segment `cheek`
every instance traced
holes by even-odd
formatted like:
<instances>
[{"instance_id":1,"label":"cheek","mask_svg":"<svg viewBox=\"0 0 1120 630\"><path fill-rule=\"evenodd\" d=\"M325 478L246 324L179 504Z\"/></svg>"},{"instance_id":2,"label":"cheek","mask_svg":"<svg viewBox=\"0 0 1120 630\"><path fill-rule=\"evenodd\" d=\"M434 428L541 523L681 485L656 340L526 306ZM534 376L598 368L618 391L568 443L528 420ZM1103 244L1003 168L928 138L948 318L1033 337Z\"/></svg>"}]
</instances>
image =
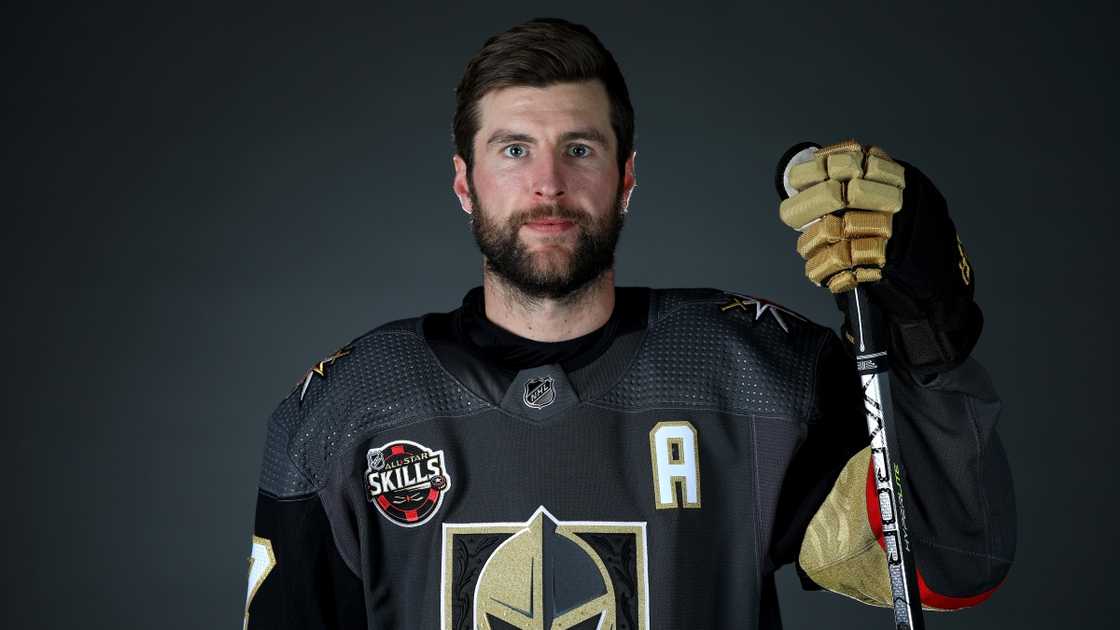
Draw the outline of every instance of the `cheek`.
<instances>
[{"instance_id":1,"label":"cheek","mask_svg":"<svg viewBox=\"0 0 1120 630\"><path fill-rule=\"evenodd\" d=\"M606 200L611 200L615 194L618 180L617 175L597 173L582 173L572 180L572 192L582 198L586 198L600 206Z\"/></svg>"},{"instance_id":2,"label":"cheek","mask_svg":"<svg viewBox=\"0 0 1120 630\"><path fill-rule=\"evenodd\" d=\"M492 206L496 209L500 209L506 205L509 198L520 193L524 186L522 178L518 173L509 170L499 171L481 168L476 168L473 178L476 193L480 199L487 207Z\"/></svg>"},{"instance_id":3,"label":"cheek","mask_svg":"<svg viewBox=\"0 0 1120 630\"><path fill-rule=\"evenodd\" d=\"M488 182L491 190L500 197L505 197L514 196L522 193L530 188L527 177L524 172L512 169L508 169L492 173Z\"/></svg>"}]
</instances>

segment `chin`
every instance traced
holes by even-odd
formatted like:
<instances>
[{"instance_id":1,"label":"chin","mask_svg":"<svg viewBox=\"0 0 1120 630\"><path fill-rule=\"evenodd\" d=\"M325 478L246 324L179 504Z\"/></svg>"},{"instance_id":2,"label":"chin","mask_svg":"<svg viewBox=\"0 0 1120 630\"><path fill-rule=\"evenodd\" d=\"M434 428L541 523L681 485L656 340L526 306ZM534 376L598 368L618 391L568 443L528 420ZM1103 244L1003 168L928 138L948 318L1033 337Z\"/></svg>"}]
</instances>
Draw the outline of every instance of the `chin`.
<instances>
[{"instance_id":1,"label":"chin","mask_svg":"<svg viewBox=\"0 0 1120 630\"><path fill-rule=\"evenodd\" d=\"M551 276L569 268L572 260L572 252L567 248L556 246L551 246L542 251L538 250L532 254L532 266L535 272L540 273L545 273Z\"/></svg>"}]
</instances>

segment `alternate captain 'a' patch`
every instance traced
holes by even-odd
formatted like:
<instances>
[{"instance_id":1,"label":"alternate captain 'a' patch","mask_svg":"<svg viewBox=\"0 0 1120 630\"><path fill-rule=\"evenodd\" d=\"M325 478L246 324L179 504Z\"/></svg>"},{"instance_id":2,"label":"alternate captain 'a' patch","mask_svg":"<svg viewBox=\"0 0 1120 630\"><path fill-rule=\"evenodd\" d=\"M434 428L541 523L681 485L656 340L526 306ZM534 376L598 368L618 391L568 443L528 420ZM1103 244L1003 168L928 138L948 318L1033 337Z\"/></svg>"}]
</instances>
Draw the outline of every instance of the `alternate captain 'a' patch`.
<instances>
[{"instance_id":1,"label":"alternate captain 'a' patch","mask_svg":"<svg viewBox=\"0 0 1120 630\"><path fill-rule=\"evenodd\" d=\"M348 355L352 352L352 346L344 346L336 351L331 355L321 360L310 369L302 381L302 388L298 399L302 402L313 377L317 375L321 378L326 378L327 367L332 365L339 359Z\"/></svg>"},{"instance_id":2,"label":"alternate captain 'a' patch","mask_svg":"<svg viewBox=\"0 0 1120 630\"><path fill-rule=\"evenodd\" d=\"M441 630L565 629L570 630L643 630L650 629L645 522L558 521L542 505L526 522L443 524Z\"/></svg>"},{"instance_id":3,"label":"alternate captain 'a' patch","mask_svg":"<svg viewBox=\"0 0 1120 630\"><path fill-rule=\"evenodd\" d=\"M427 523L438 511L451 485L451 480L442 450L435 451L415 442L404 440L397 440L368 451L365 475L367 498L378 512L392 523L402 527L416 527Z\"/></svg>"},{"instance_id":4,"label":"alternate captain 'a' patch","mask_svg":"<svg viewBox=\"0 0 1120 630\"><path fill-rule=\"evenodd\" d=\"M719 308L725 312L735 309L741 309L748 312L753 311L755 321L760 320L765 313L770 313L784 331L788 333L789 329L785 317L807 322L806 318L789 309L772 302L760 298L728 292L724 292L731 298L729 303L723 305Z\"/></svg>"}]
</instances>

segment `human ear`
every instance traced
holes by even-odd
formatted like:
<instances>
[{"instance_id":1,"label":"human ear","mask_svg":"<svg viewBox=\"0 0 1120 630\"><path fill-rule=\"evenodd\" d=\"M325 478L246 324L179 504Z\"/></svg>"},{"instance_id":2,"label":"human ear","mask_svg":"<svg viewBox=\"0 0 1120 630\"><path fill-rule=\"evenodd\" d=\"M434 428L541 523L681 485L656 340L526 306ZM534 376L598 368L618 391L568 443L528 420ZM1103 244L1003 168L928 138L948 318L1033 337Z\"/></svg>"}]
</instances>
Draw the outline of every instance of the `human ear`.
<instances>
[{"instance_id":1,"label":"human ear","mask_svg":"<svg viewBox=\"0 0 1120 630\"><path fill-rule=\"evenodd\" d=\"M453 166L455 173L453 180L453 190L459 200L463 211L469 214L473 213L473 205L471 201L470 188L467 175L468 169L466 162L462 157L457 154L452 157Z\"/></svg>"}]
</instances>

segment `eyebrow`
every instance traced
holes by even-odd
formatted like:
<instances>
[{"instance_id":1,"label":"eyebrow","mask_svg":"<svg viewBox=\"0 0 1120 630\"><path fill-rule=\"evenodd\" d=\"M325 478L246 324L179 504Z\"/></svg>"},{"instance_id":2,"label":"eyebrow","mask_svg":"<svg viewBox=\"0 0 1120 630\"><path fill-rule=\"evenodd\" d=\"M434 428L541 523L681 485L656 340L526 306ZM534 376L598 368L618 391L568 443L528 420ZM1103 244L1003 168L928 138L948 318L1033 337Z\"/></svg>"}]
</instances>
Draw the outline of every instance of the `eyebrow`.
<instances>
[{"instance_id":1,"label":"eyebrow","mask_svg":"<svg viewBox=\"0 0 1120 630\"><path fill-rule=\"evenodd\" d=\"M605 147L609 145L607 137L595 128L584 128L567 132L561 135L559 141L564 142L575 140L583 140L597 143ZM499 129L494 132L486 143L488 145L512 142L522 142L532 144L536 143L536 139L527 134L519 133L504 129Z\"/></svg>"}]
</instances>

